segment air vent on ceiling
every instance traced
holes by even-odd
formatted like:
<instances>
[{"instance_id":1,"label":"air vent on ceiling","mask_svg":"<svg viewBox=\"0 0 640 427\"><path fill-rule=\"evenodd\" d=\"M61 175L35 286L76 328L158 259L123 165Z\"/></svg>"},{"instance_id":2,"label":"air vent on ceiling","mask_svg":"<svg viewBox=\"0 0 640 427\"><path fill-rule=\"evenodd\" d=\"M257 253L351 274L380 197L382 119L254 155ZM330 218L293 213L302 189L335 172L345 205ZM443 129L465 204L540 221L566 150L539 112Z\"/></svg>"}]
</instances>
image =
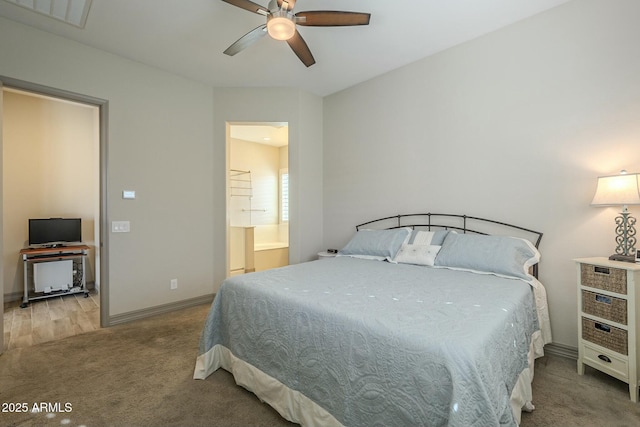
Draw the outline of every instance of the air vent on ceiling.
<instances>
[{"instance_id":1,"label":"air vent on ceiling","mask_svg":"<svg viewBox=\"0 0 640 427\"><path fill-rule=\"evenodd\" d=\"M22 7L64 22L80 28L84 28L91 3L92 0L4 0Z\"/></svg>"}]
</instances>

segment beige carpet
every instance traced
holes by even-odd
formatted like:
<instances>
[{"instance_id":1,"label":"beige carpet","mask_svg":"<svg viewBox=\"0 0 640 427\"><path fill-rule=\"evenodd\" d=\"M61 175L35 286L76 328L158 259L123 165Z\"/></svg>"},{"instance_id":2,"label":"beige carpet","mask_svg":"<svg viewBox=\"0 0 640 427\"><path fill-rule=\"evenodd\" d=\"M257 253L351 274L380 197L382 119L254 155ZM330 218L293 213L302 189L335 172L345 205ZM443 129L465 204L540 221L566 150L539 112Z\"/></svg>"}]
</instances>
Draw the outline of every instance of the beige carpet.
<instances>
[{"instance_id":1,"label":"beige carpet","mask_svg":"<svg viewBox=\"0 0 640 427\"><path fill-rule=\"evenodd\" d=\"M527 427L557 426L562 427L636 427L640 426L640 403L633 403L630 398L628 385L588 366L585 366L585 375L578 375L576 360L553 356L546 356L536 361L533 391L535 410L530 413L523 413L522 426Z\"/></svg>"},{"instance_id":2,"label":"beige carpet","mask_svg":"<svg viewBox=\"0 0 640 427\"><path fill-rule=\"evenodd\" d=\"M66 403L71 403L71 412L48 413L0 413L0 425L5 426L173 426L278 426L291 425L266 404L262 404L253 394L235 385L230 374L220 370L204 381L192 379L200 332L209 307L205 305L173 313L29 347L13 349L0 356L0 402L26 402L30 407L41 402L54 404L59 403L63 411Z\"/></svg>"},{"instance_id":3,"label":"beige carpet","mask_svg":"<svg viewBox=\"0 0 640 427\"><path fill-rule=\"evenodd\" d=\"M0 357L0 403L26 403L29 409L42 402L56 411L16 413L0 412L0 426L282 426L291 425L251 393L235 385L230 375L221 369L203 381L192 379L200 331L209 308L205 305L38 345L10 350ZM536 411L523 417L523 426L640 426L640 406L629 401L626 385L590 369L580 378L575 372L575 361L554 357L546 357L538 361L534 389Z\"/></svg>"}]
</instances>

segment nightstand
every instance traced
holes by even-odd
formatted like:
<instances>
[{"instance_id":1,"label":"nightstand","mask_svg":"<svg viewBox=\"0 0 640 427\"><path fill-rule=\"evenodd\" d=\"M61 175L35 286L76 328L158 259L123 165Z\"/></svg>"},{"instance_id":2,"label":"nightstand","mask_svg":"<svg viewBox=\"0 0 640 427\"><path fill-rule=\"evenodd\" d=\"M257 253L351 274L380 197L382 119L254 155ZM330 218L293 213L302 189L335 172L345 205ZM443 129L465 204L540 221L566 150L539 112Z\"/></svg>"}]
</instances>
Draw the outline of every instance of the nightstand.
<instances>
[{"instance_id":1,"label":"nightstand","mask_svg":"<svg viewBox=\"0 0 640 427\"><path fill-rule=\"evenodd\" d=\"M638 335L638 320L637 313L640 313L640 299L637 294L640 290L640 264L614 261L599 257L577 259L578 291L578 358L577 367L579 375L584 375L584 364L590 366L629 384L630 399L634 402L638 402L638 387L640 379L640 343Z\"/></svg>"}]
</instances>

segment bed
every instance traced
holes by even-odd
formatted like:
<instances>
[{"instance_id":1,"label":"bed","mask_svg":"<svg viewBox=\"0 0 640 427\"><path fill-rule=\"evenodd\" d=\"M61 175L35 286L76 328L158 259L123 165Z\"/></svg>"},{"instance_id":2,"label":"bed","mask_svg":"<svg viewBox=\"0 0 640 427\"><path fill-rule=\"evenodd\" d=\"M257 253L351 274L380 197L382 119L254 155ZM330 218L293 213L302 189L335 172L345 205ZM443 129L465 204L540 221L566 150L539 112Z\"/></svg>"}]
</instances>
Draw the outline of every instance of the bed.
<instances>
[{"instance_id":1,"label":"bed","mask_svg":"<svg viewBox=\"0 0 640 427\"><path fill-rule=\"evenodd\" d=\"M534 359L543 355L543 345L551 341L545 289L537 279L539 255L537 248L543 233L496 221L469 216L427 213L387 217L356 226L356 234L335 258L319 260L226 279L213 302L201 336L193 378L204 379L220 367L232 373L238 385L247 388L289 420L303 425L386 426L462 426L519 425L521 410L533 410L531 390Z\"/></svg>"}]
</instances>

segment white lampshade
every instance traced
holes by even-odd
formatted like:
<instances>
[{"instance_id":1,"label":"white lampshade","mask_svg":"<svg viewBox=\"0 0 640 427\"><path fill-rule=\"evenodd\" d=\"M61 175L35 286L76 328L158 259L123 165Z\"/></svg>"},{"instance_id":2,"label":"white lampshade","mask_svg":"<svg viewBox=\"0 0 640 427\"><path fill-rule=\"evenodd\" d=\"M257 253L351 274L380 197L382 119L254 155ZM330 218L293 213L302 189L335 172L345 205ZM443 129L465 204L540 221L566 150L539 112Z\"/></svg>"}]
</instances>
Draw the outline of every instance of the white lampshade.
<instances>
[{"instance_id":1,"label":"white lampshade","mask_svg":"<svg viewBox=\"0 0 640 427\"><path fill-rule=\"evenodd\" d=\"M599 176L595 195L591 203L594 206L617 206L636 205L640 204L640 174L636 173L631 174L623 173L619 175L607 176Z\"/></svg>"},{"instance_id":2,"label":"white lampshade","mask_svg":"<svg viewBox=\"0 0 640 427\"><path fill-rule=\"evenodd\" d=\"M286 11L275 12L268 20L267 25L268 34L273 38L277 40L288 40L293 37L296 31L296 27L294 22Z\"/></svg>"}]
</instances>

